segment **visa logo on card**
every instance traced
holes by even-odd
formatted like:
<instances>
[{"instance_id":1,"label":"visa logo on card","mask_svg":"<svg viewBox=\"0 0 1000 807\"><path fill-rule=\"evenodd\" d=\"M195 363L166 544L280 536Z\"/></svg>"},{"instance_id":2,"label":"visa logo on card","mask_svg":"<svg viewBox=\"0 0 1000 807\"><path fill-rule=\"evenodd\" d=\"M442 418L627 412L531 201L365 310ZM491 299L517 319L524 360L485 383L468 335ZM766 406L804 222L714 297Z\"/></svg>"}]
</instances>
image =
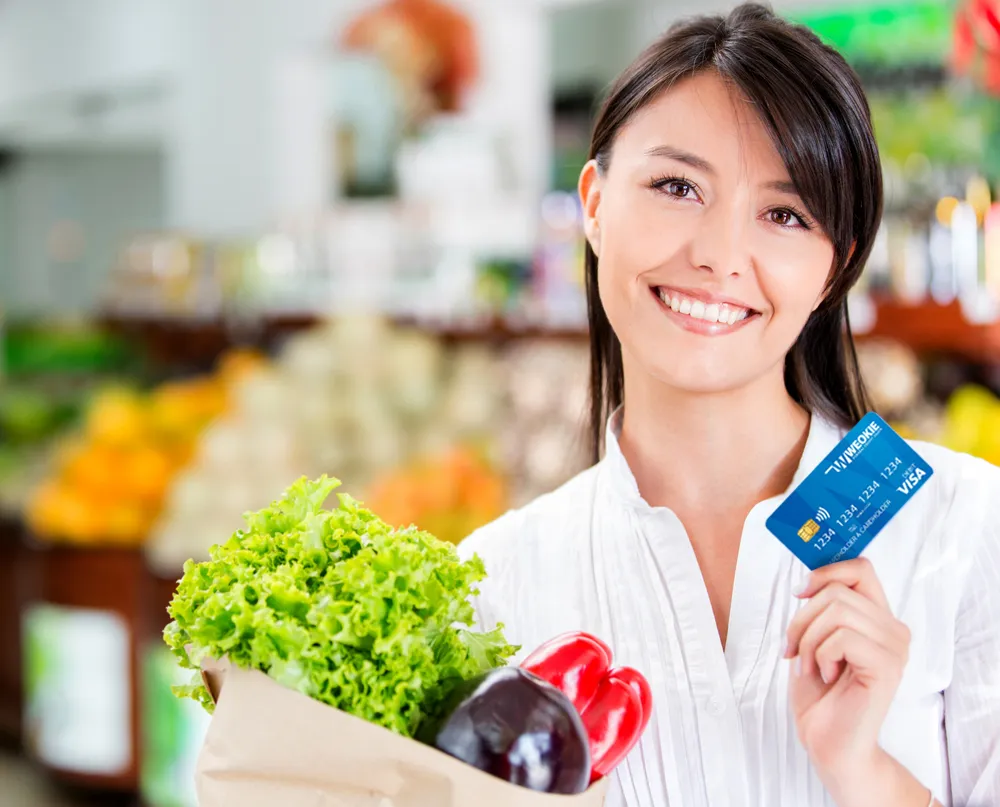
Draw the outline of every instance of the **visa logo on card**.
<instances>
[{"instance_id":1,"label":"visa logo on card","mask_svg":"<svg viewBox=\"0 0 1000 807\"><path fill-rule=\"evenodd\" d=\"M813 570L829 564L858 557L879 532L928 480L933 473L929 465L876 413L868 413L802 482L775 511L766 522L767 528L807 566Z\"/></svg>"}]
</instances>

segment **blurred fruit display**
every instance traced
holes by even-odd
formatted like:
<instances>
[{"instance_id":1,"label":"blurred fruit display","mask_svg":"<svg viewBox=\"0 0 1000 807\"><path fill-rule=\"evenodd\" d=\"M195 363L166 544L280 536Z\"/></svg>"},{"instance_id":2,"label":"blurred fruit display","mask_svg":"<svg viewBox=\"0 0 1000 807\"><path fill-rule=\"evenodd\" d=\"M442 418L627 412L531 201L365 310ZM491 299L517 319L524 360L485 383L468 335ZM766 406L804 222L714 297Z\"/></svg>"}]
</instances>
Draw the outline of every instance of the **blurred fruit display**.
<instances>
[{"instance_id":1,"label":"blurred fruit display","mask_svg":"<svg viewBox=\"0 0 1000 807\"><path fill-rule=\"evenodd\" d=\"M983 458L1000 466L1000 399L990 391L977 385L967 385L956 391L946 404L941 432L936 437L943 444L955 450L966 452Z\"/></svg>"},{"instance_id":2,"label":"blurred fruit display","mask_svg":"<svg viewBox=\"0 0 1000 807\"><path fill-rule=\"evenodd\" d=\"M561 485L590 464L587 429L589 353L587 345L578 341L555 342L532 338L516 345L506 355L504 365L505 417L500 427L502 465L511 481L513 504L521 505Z\"/></svg>"},{"instance_id":3,"label":"blurred fruit display","mask_svg":"<svg viewBox=\"0 0 1000 807\"><path fill-rule=\"evenodd\" d=\"M222 358L216 375L167 383L147 393L125 386L106 387L95 395L88 406L80 428L59 441L51 461L52 471L32 494L26 510L26 522L33 535L41 540L89 545L137 545L143 541L159 513L170 480L190 458L197 435L227 407L228 388L253 360L239 353Z\"/></svg>"},{"instance_id":4,"label":"blurred fruit display","mask_svg":"<svg viewBox=\"0 0 1000 807\"><path fill-rule=\"evenodd\" d=\"M176 573L185 559L203 557L211 544L223 540L241 526L241 513L261 507L295 478L326 473L337 476L355 491L364 492L379 477L421 457L435 457L462 443L481 445L490 453L490 438L501 415L502 388L495 351L476 344L449 346L433 335L394 326L379 317L346 317L290 338L273 362L248 375L233 389L233 409L205 432L195 450L193 463L172 484L163 518L157 524L147 551L154 568Z\"/></svg>"},{"instance_id":5,"label":"blurred fruit display","mask_svg":"<svg viewBox=\"0 0 1000 807\"><path fill-rule=\"evenodd\" d=\"M899 343L884 338L862 342L858 349L860 367L873 405L904 437L936 443L957 451L968 453L1000 465L1000 396L981 384L961 380L966 372L956 367L953 372L956 382L953 389L944 399L932 397L926 388L924 368L913 351Z\"/></svg>"},{"instance_id":6,"label":"blurred fruit display","mask_svg":"<svg viewBox=\"0 0 1000 807\"><path fill-rule=\"evenodd\" d=\"M502 515L507 505L506 481L485 458L470 447L459 446L438 456L420 459L388 474L375 482L366 498L366 505L395 527L414 525L452 543L458 543L475 530Z\"/></svg>"}]
</instances>

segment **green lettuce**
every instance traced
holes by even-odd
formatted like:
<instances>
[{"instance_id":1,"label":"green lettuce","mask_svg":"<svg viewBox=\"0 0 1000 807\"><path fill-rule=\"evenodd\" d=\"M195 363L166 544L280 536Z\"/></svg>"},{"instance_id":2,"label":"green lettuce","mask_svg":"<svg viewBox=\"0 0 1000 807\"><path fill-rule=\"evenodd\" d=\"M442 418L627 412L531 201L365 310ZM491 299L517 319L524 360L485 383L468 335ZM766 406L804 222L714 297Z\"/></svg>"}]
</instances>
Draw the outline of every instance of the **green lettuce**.
<instances>
[{"instance_id":1,"label":"green lettuce","mask_svg":"<svg viewBox=\"0 0 1000 807\"><path fill-rule=\"evenodd\" d=\"M501 626L488 634L462 629L473 624L474 612L468 600L486 573L479 557L461 562L453 545L415 528L393 529L347 494L338 494L339 508L324 511L323 504L340 481L325 476L315 481L299 480L268 508L245 515L246 525L223 544L212 547L207 563L188 562L168 611L173 620L163 634L182 666L196 671L190 686L175 688L177 695L193 697L211 711L214 705L198 674L204 660L226 658L237 667L263 671L280 684L405 736L413 736L424 719L437 716L456 683L502 665L519 649L506 643Z\"/></svg>"}]
</instances>

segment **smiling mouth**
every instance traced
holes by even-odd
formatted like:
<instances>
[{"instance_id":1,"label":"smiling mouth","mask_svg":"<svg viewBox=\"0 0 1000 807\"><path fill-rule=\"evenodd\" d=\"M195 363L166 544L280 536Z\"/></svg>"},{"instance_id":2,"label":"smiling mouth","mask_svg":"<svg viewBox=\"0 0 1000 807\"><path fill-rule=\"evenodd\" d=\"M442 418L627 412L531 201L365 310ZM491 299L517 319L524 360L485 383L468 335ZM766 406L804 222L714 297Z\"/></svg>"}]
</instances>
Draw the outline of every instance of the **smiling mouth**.
<instances>
[{"instance_id":1,"label":"smiling mouth","mask_svg":"<svg viewBox=\"0 0 1000 807\"><path fill-rule=\"evenodd\" d=\"M761 314L756 310L727 303L709 303L686 296L678 292L662 287L651 287L651 292L663 305L676 315L709 325L713 324L725 327L734 328L744 324L749 320Z\"/></svg>"}]
</instances>

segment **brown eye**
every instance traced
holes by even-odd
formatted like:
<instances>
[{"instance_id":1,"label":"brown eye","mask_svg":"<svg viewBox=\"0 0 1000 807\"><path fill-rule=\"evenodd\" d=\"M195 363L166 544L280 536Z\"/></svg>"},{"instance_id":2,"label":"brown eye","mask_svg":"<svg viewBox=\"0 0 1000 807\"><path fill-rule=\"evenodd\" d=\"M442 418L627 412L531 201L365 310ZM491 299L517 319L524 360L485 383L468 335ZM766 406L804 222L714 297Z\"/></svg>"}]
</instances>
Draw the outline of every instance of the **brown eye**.
<instances>
[{"instance_id":1,"label":"brown eye","mask_svg":"<svg viewBox=\"0 0 1000 807\"><path fill-rule=\"evenodd\" d=\"M679 180L672 180L664 186L667 193L670 195L681 199L686 198L693 193L693 188L689 183Z\"/></svg>"},{"instance_id":2,"label":"brown eye","mask_svg":"<svg viewBox=\"0 0 1000 807\"><path fill-rule=\"evenodd\" d=\"M779 209L770 211L770 217L773 223L777 224L780 226L791 226L796 222L797 218L791 211L783 209Z\"/></svg>"}]
</instances>

